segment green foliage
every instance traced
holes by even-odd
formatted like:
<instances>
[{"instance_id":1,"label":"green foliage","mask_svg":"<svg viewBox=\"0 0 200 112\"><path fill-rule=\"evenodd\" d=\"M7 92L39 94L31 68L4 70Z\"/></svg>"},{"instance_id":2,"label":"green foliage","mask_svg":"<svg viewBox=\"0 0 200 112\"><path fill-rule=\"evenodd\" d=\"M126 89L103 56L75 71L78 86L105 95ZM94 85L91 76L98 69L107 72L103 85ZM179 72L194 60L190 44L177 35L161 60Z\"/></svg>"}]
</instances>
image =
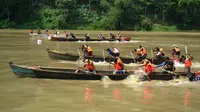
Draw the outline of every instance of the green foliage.
<instances>
[{"instance_id":1,"label":"green foliage","mask_svg":"<svg viewBox=\"0 0 200 112\"><path fill-rule=\"evenodd\" d=\"M177 27L173 25L174 26L166 26L158 24L154 24L152 30L153 31L177 31Z\"/></svg>"},{"instance_id":2,"label":"green foliage","mask_svg":"<svg viewBox=\"0 0 200 112\"><path fill-rule=\"evenodd\" d=\"M184 29L191 30L196 29L200 29L200 0L2 0L0 7L1 14L0 15L0 28L35 28L62 29L85 29L92 30L96 29L103 30L126 30L149 31L153 30L156 31L160 30L165 31L171 31L179 29L184 30Z\"/></svg>"},{"instance_id":3,"label":"green foliage","mask_svg":"<svg viewBox=\"0 0 200 112\"><path fill-rule=\"evenodd\" d=\"M11 28L15 27L15 23L12 21L10 21L6 19L7 20L1 20L0 23L0 28Z\"/></svg>"}]
</instances>

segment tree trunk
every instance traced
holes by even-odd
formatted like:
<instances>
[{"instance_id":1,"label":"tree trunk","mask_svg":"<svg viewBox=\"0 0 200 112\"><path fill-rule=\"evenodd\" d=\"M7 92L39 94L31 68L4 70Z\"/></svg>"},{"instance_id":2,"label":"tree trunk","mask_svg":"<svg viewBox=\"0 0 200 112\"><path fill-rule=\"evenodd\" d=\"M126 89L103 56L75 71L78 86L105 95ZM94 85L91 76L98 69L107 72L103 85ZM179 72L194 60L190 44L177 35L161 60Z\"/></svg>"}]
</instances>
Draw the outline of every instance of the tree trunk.
<instances>
[{"instance_id":1,"label":"tree trunk","mask_svg":"<svg viewBox=\"0 0 200 112\"><path fill-rule=\"evenodd\" d=\"M7 3L7 20L10 21L10 14L9 9L9 5Z\"/></svg>"},{"instance_id":2,"label":"tree trunk","mask_svg":"<svg viewBox=\"0 0 200 112\"><path fill-rule=\"evenodd\" d=\"M184 18L184 25L186 28L187 22L187 8L185 8L185 9L184 13L185 11Z\"/></svg>"}]
</instances>

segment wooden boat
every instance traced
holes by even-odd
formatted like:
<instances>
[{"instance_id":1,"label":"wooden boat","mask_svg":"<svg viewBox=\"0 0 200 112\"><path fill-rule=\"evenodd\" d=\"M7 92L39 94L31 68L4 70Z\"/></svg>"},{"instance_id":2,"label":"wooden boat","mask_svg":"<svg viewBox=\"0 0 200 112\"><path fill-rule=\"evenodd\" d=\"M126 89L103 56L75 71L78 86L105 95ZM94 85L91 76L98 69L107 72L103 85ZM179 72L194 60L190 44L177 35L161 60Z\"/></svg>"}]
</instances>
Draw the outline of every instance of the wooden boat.
<instances>
[{"instance_id":1,"label":"wooden boat","mask_svg":"<svg viewBox=\"0 0 200 112\"><path fill-rule=\"evenodd\" d=\"M138 75L133 73L135 72L133 71L126 71L125 74L113 74L113 71L98 70L96 74L90 72L82 71L76 72L75 73L76 69L55 68L51 68L35 66L24 66L15 64L11 62L9 62L9 64L15 75L22 77L26 77L41 78L60 79L80 80L100 80L104 77L106 76L110 78L112 80L122 80L127 78L128 76L133 75ZM179 75L184 75L183 73L169 74L168 73L164 74L160 72L156 72L151 75L148 75L148 77L152 80L172 80L181 76ZM144 76L146 76L147 75L143 75L143 79L141 77L140 80L142 81L146 81L147 79L145 80Z\"/></svg>"},{"instance_id":2,"label":"wooden boat","mask_svg":"<svg viewBox=\"0 0 200 112\"><path fill-rule=\"evenodd\" d=\"M39 37L46 38L49 37L45 34L31 33L33 34L29 33L29 36L32 37Z\"/></svg>"},{"instance_id":3,"label":"wooden boat","mask_svg":"<svg viewBox=\"0 0 200 112\"><path fill-rule=\"evenodd\" d=\"M48 54L51 59L66 60L73 61L77 61L80 57L79 55L67 53L61 52L54 50L47 49ZM86 57L86 59L91 59L96 62L101 62L105 61L108 62L112 62L114 59L110 57L108 57L108 56L104 58L100 56L93 55L92 57ZM134 59L132 58L134 57L121 57L120 55L120 59L124 62L123 63L127 64L131 63L135 63ZM160 64L165 60L161 59L154 59L153 62L153 64ZM142 59L138 59L137 61L142 61ZM149 59L147 59L151 61L153 60Z\"/></svg>"},{"instance_id":4,"label":"wooden boat","mask_svg":"<svg viewBox=\"0 0 200 112\"><path fill-rule=\"evenodd\" d=\"M76 73L75 74L76 69L72 69L58 68L48 68L36 66L25 66L13 64L11 61L9 64L13 71L15 75L22 77L29 77L42 78L59 79L63 79L80 80L101 80L104 76L108 76L111 80L121 80L125 79L134 72L125 72L125 74L116 74L118 75L113 74L113 71L107 71L97 70L99 71L95 74L90 72L83 71L80 71Z\"/></svg>"},{"instance_id":5,"label":"wooden boat","mask_svg":"<svg viewBox=\"0 0 200 112\"><path fill-rule=\"evenodd\" d=\"M49 40L54 41L130 41L131 39L131 37L123 37L120 39L90 39L78 38L72 39L74 38L60 37L51 36L51 39Z\"/></svg>"}]
</instances>

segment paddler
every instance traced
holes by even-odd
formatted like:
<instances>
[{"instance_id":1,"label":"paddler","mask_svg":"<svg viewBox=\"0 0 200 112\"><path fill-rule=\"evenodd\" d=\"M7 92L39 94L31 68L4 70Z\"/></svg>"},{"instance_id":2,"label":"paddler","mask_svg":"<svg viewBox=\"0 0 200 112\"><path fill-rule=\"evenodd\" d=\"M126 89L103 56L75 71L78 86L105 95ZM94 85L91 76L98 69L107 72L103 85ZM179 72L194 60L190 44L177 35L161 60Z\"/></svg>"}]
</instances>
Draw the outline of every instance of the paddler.
<instances>
[{"instance_id":1,"label":"paddler","mask_svg":"<svg viewBox=\"0 0 200 112\"><path fill-rule=\"evenodd\" d=\"M93 54L92 49L89 45L85 45L87 56L92 56L92 52Z\"/></svg>"},{"instance_id":2,"label":"paddler","mask_svg":"<svg viewBox=\"0 0 200 112\"><path fill-rule=\"evenodd\" d=\"M82 69L82 70L86 70L88 72L96 73L94 64L92 60L87 59L86 58L85 63Z\"/></svg>"},{"instance_id":3,"label":"paddler","mask_svg":"<svg viewBox=\"0 0 200 112\"><path fill-rule=\"evenodd\" d=\"M39 28L37 33L40 34L41 34L41 30Z\"/></svg>"},{"instance_id":4,"label":"paddler","mask_svg":"<svg viewBox=\"0 0 200 112\"><path fill-rule=\"evenodd\" d=\"M162 59L164 59L166 57L166 53L164 52L163 48L160 48L156 55L155 54L155 58Z\"/></svg>"},{"instance_id":5,"label":"paddler","mask_svg":"<svg viewBox=\"0 0 200 112\"><path fill-rule=\"evenodd\" d=\"M180 50L176 45L172 45L172 49L169 50L173 53L172 54L173 59L175 56L176 55L177 55L179 59L180 55Z\"/></svg>"},{"instance_id":6,"label":"paddler","mask_svg":"<svg viewBox=\"0 0 200 112\"><path fill-rule=\"evenodd\" d=\"M113 65L114 65L115 72L113 73L118 74L125 74L124 68L124 64L123 63L119 57L118 57L114 59L114 63L110 63Z\"/></svg>"},{"instance_id":7,"label":"paddler","mask_svg":"<svg viewBox=\"0 0 200 112\"><path fill-rule=\"evenodd\" d=\"M135 54L134 62L135 60L135 62L139 62L141 56L141 52L140 49L135 49L132 51L131 52Z\"/></svg>"},{"instance_id":8,"label":"paddler","mask_svg":"<svg viewBox=\"0 0 200 112\"><path fill-rule=\"evenodd\" d=\"M190 69L192 65L192 63L193 57L189 54L187 54L186 57L187 57L184 62L185 66L185 73L187 74L191 72Z\"/></svg>"},{"instance_id":9,"label":"paddler","mask_svg":"<svg viewBox=\"0 0 200 112\"><path fill-rule=\"evenodd\" d=\"M110 34L110 39L115 39L115 35L111 33Z\"/></svg>"},{"instance_id":10,"label":"paddler","mask_svg":"<svg viewBox=\"0 0 200 112\"><path fill-rule=\"evenodd\" d=\"M119 31L118 36L118 38L121 40L122 35Z\"/></svg>"},{"instance_id":11,"label":"paddler","mask_svg":"<svg viewBox=\"0 0 200 112\"><path fill-rule=\"evenodd\" d=\"M139 45L139 47L141 54L140 58L145 59L147 55L147 51L146 50L143 46Z\"/></svg>"},{"instance_id":12,"label":"paddler","mask_svg":"<svg viewBox=\"0 0 200 112\"><path fill-rule=\"evenodd\" d=\"M69 33L69 35L72 39L76 39L76 37L73 33Z\"/></svg>"},{"instance_id":13,"label":"paddler","mask_svg":"<svg viewBox=\"0 0 200 112\"><path fill-rule=\"evenodd\" d=\"M148 75L153 74L154 70L154 66L149 60L145 59L144 59L139 63L144 63L138 67L143 67L144 66L145 67L145 71Z\"/></svg>"},{"instance_id":14,"label":"paddler","mask_svg":"<svg viewBox=\"0 0 200 112\"><path fill-rule=\"evenodd\" d=\"M33 34L33 29L30 29L29 33L32 34Z\"/></svg>"},{"instance_id":15,"label":"paddler","mask_svg":"<svg viewBox=\"0 0 200 112\"><path fill-rule=\"evenodd\" d=\"M100 33L98 37L99 38L103 40L105 40L106 39L104 35L101 33Z\"/></svg>"},{"instance_id":16,"label":"paddler","mask_svg":"<svg viewBox=\"0 0 200 112\"><path fill-rule=\"evenodd\" d=\"M197 71L193 73L191 73L191 72L187 74L188 79L191 81L199 81L200 79L200 70Z\"/></svg>"},{"instance_id":17,"label":"paddler","mask_svg":"<svg viewBox=\"0 0 200 112\"><path fill-rule=\"evenodd\" d=\"M166 57L164 62L156 66L155 67L155 68L162 67L163 73L174 73L176 68L175 69L174 62L172 60L171 61L169 57Z\"/></svg>"},{"instance_id":18,"label":"paddler","mask_svg":"<svg viewBox=\"0 0 200 112\"><path fill-rule=\"evenodd\" d=\"M85 40L90 40L91 38L87 32L84 36L85 36Z\"/></svg>"},{"instance_id":19,"label":"paddler","mask_svg":"<svg viewBox=\"0 0 200 112\"><path fill-rule=\"evenodd\" d=\"M119 57L120 56L120 52L119 51L116 47L111 47L113 48L108 48L105 50L109 53L107 54L110 55L113 57Z\"/></svg>"}]
</instances>

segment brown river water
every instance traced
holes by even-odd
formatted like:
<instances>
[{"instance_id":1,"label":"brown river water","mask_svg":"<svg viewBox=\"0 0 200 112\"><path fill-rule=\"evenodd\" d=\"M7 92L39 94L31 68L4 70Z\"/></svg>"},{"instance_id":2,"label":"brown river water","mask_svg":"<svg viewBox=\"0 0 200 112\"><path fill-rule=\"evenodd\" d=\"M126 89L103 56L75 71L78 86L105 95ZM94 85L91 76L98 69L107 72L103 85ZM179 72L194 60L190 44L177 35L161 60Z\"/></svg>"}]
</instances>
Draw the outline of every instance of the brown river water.
<instances>
[{"instance_id":1,"label":"brown river water","mask_svg":"<svg viewBox=\"0 0 200 112\"><path fill-rule=\"evenodd\" d=\"M0 72L0 112L64 112L141 112L200 112L200 82L190 82L186 79L181 79L170 81L163 81L141 82L137 82L137 76L132 76L125 80L121 81L112 81L107 78L100 81L88 81L66 80L47 79L25 78L20 78L14 75L12 71L8 66L8 62L11 61L18 64L25 65L61 67L70 68L76 68L78 62L63 61L53 60L49 59L46 48L54 49L77 54L77 48L84 44L88 44L93 48L94 54L103 56L103 49L114 46L118 48L123 56L130 56L129 51L141 45L143 45L148 51L148 57L151 56L150 50L156 46L164 48L164 49L170 57L168 49L174 44L181 48L181 53L185 55L185 46L187 46L187 52L194 56L192 71L200 70L200 33L196 32L191 33L183 32L131 32L120 31L123 35L132 37L131 42L56 42L52 42L40 37L30 37L28 34L28 30L0 30L0 41L1 39L0 48L1 52L0 57L1 64L0 67L1 71ZM111 65L99 62L100 63L95 63L98 69L112 69ZM101 31L71 31L80 36L87 32L94 36ZM136 67L134 68L135 64L128 64L128 69L139 69ZM178 70L180 71L184 69L182 65L177 65ZM43 40L41 45L36 44L38 39ZM102 32L107 35L110 32Z\"/></svg>"}]
</instances>

